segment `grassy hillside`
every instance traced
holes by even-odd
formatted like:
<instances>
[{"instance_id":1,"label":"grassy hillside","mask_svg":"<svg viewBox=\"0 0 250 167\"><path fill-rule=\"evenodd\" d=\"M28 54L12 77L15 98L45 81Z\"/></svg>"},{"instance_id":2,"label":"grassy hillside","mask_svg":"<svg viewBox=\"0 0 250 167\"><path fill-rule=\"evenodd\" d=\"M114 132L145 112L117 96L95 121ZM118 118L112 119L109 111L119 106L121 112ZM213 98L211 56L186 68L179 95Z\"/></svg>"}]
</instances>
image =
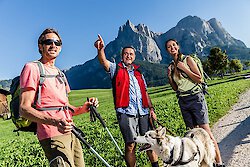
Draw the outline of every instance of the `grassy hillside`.
<instances>
[{"instance_id":1,"label":"grassy hillside","mask_svg":"<svg viewBox=\"0 0 250 167\"><path fill-rule=\"evenodd\" d=\"M19 136L15 133L12 132L14 126L10 120L5 121L1 120L0 133L0 166L6 167L19 166L17 167L40 166L48 166L48 163L37 140L36 136L31 133L20 132ZM250 80L242 79L245 77L237 76L220 79L215 79L209 82L209 90L210 96L205 95L208 103L210 121L212 125L215 122L228 111L233 104L237 101L239 94L245 91L250 87ZM169 85L150 88L148 91L154 105L158 119L161 123L176 134L182 136L185 131L185 126L181 116L176 97ZM99 121L93 122L89 122L89 113L74 117L74 121L77 126L81 128L86 135L87 140L99 154L113 166L125 166L125 162L122 159L104 128L102 126ZM110 131L120 147L123 150L124 145L117 121L113 105L112 91L109 89L95 89L91 90L82 90L72 91L70 94L70 101L74 106L81 106L87 97L98 97L100 104L98 110L105 121ZM104 166L101 161L97 158L84 146L84 156L87 166ZM145 153L137 153L138 166L149 166Z\"/></svg>"}]
</instances>

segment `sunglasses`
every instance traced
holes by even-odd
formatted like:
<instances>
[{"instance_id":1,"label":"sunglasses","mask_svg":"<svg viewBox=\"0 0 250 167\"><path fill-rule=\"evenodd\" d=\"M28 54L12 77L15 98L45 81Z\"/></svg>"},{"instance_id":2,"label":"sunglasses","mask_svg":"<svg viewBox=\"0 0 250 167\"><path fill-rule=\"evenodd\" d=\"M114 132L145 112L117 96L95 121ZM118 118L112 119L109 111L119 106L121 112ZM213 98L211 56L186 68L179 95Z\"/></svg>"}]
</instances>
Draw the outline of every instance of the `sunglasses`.
<instances>
[{"instance_id":1,"label":"sunglasses","mask_svg":"<svg viewBox=\"0 0 250 167\"><path fill-rule=\"evenodd\" d=\"M47 39L43 41L42 40L41 44L50 45L54 44L53 43L57 46L61 46L63 44L58 40L51 39Z\"/></svg>"}]
</instances>

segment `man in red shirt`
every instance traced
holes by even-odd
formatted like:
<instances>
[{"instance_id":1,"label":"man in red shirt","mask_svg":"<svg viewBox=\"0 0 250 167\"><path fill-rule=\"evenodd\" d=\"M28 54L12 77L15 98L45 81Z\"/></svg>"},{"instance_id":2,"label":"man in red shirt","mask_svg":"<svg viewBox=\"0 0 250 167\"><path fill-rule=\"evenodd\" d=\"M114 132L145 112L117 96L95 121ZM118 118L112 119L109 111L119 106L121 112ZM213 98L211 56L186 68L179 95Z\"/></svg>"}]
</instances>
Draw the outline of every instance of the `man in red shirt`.
<instances>
[{"instance_id":1,"label":"man in red shirt","mask_svg":"<svg viewBox=\"0 0 250 167\"><path fill-rule=\"evenodd\" d=\"M143 135L150 129L149 118L152 117L156 120L156 116L149 96L146 90L146 83L143 76L138 69L140 67L133 63L136 57L134 48L130 46L123 48L122 53L122 58L121 62L117 65L107 60L104 51L104 42L101 36L98 34L98 39L95 43L95 47L97 48L99 62L110 75L112 81L114 101L115 108L118 121L119 125L123 138L125 142L125 157L126 163L128 167L136 167L136 159L135 152L136 144L134 138L139 135ZM154 151L148 150L147 154L153 167L158 167L158 158Z\"/></svg>"}]
</instances>

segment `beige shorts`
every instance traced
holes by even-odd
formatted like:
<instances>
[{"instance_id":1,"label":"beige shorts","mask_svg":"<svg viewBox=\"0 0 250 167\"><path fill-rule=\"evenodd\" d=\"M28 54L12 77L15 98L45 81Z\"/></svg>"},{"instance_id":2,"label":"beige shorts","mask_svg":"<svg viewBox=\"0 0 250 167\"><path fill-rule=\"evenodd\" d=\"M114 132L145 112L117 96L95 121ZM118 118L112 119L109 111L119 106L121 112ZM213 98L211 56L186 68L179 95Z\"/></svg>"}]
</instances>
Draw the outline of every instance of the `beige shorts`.
<instances>
[{"instance_id":1,"label":"beige shorts","mask_svg":"<svg viewBox=\"0 0 250 167\"><path fill-rule=\"evenodd\" d=\"M83 157L83 153L80 141L76 138L74 134L71 134L73 133L65 135L57 136L39 141L44 151L46 156L50 163L50 166L53 167L65 166L68 167L85 167L84 159Z\"/></svg>"}]
</instances>

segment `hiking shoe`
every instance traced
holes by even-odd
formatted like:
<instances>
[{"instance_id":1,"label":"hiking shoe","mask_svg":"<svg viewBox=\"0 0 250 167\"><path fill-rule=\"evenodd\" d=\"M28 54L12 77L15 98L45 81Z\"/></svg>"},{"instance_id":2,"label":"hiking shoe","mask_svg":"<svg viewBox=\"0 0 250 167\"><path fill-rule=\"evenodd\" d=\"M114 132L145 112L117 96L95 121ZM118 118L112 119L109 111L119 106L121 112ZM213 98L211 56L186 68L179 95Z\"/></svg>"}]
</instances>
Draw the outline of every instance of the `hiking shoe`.
<instances>
[{"instance_id":1,"label":"hiking shoe","mask_svg":"<svg viewBox=\"0 0 250 167\"><path fill-rule=\"evenodd\" d=\"M217 164L213 163L213 167L225 167L224 163L220 164Z\"/></svg>"}]
</instances>

